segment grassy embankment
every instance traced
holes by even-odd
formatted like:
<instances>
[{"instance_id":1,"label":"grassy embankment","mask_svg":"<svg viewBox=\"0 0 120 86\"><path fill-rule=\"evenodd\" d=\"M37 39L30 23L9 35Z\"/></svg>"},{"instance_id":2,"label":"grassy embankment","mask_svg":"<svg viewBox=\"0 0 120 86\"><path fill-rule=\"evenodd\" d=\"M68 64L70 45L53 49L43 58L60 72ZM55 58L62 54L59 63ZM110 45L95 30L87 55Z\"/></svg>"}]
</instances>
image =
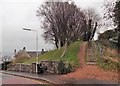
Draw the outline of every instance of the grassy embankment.
<instances>
[{"instance_id":1,"label":"grassy embankment","mask_svg":"<svg viewBox=\"0 0 120 86\"><path fill-rule=\"evenodd\" d=\"M108 57L110 58L114 58L112 59L117 58L118 58L118 55L110 53L106 51L105 47L106 47L110 48L107 46L105 46L98 42L94 42L93 44L94 44L93 50L94 48L94 54L97 59L97 64L101 67L105 69L114 70L118 70L120 67L120 62L115 62L109 59L104 59ZM102 51L101 53L100 49L101 47ZM113 49L115 49L114 47ZM104 58L103 59L103 57L104 57Z\"/></svg>"},{"instance_id":2,"label":"grassy embankment","mask_svg":"<svg viewBox=\"0 0 120 86\"><path fill-rule=\"evenodd\" d=\"M80 66L78 57L77 56L78 50L79 52L79 47L81 42L79 41L75 41L77 42L72 43L68 46L67 51L64 57L62 59L61 57L62 51L63 53L64 48L58 49L54 49L56 50L50 51L49 52L42 54L44 55L39 56L39 61L46 60L57 60L57 61L61 60L71 64L72 66L79 67ZM36 62L36 58L31 58L33 59L26 60L22 63L25 63L30 64L34 62Z\"/></svg>"}]
</instances>

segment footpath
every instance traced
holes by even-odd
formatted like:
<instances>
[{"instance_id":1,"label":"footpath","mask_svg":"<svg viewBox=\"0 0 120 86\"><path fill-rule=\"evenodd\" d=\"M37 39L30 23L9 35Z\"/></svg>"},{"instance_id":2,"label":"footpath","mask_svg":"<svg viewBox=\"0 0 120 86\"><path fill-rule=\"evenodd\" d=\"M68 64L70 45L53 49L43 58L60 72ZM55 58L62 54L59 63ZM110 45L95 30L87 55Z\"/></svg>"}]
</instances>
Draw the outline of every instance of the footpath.
<instances>
[{"instance_id":1,"label":"footpath","mask_svg":"<svg viewBox=\"0 0 120 86\"><path fill-rule=\"evenodd\" d=\"M60 75L50 74L42 74L28 73L20 72L6 71L2 71L3 74L7 74L17 76L31 79L38 80L46 82L50 84L63 84L66 82L64 82L59 79Z\"/></svg>"}]
</instances>

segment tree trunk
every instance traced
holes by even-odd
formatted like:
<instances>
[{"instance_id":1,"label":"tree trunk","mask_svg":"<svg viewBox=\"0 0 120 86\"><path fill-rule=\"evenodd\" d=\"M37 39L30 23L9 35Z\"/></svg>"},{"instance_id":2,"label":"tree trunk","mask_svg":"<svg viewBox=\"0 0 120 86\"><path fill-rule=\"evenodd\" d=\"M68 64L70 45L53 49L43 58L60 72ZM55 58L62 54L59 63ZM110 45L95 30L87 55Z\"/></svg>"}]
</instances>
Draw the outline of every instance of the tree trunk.
<instances>
[{"instance_id":1,"label":"tree trunk","mask_svg":"<svg viewBox=\"0 0 120 86\"><path fill-rule=\"evenodd\" d=\"M62 59L65 55L67 51L67 48L68 44L67 39L64 46L64 50L61 56Z\"/></svg>"},{"instance_id":2,"label":"tree trunk","mask_svg":"<svg viewBox=\"0 0 120 86\"><path fill-rule=\"evenodd\" d=\"M55 38L55 45L57 49L59 48L58 43L58 41L56 37Z\"/></svg>"},{"instance_id":3,"label":"tree trunk","mask_svg":"<svg viewBox=\"0 0 120 86\"><path fill-rule=\"evenodd\" d=\"M58 50L59 46L58 48L58 42L56 41L55 40L55 45Z\"/></svg>"},{"instance_id":4,"label":"tree trunk","mask_svg":"<svg viewBox=\"0 0 120 86\"><path fill-rule=\"evenodd\" d=\"M87 34L88 38L88 41L90 41L91 34L92 24L91 26L92 21L93 20L89 19L88 24L88 30Z\"/></svg>"},{"instance_id":5,"label":"tree trunk","mask_svg":"<svg viewBox=\"0 0 120 86\"><path fill-rule=\"evenodd\" d=\"M62 48L61 47L61 42L59 38L58 40L58 49Z\"/></svg>"},{"instance_id":6,"label":"tree trunk","mask_svg":"<svg viewBox=\"0 0 120 86\"><path fill-rule=\"evenodd\" d=\"M95 26L93 29L90 39L90 42L93 38L97 27L97 23L96 21Z\"/></svg>"}]
</instances>

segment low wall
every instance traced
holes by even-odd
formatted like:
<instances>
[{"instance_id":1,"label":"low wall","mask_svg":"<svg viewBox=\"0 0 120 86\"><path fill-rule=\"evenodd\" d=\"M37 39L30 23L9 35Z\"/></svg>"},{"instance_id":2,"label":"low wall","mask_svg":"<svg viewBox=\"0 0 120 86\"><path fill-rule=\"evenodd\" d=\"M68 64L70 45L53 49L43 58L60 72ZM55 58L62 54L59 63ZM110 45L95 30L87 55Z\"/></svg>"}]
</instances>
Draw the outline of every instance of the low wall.
<instances>
[{"instance_id":1,"label":"low wall","mask_svg":"<svg viewBox=\"0 0 120 86\"><path fill-rule=\"evenodd\" d=\"M20 63L22 64L18 63L20 64L9 65L11 66L6 70L10 71L23 72L35 73L36 71L36 65L34 64L24 64Z\"/></svg>"},{"instance_id":2,"label":"low wall","mask_svg":"<svg viewBox=\"0 0 120 86\"><path fill-rule=\"evenodd\" d=\"M46 68L46 72L49 73L57 73L58 75L58 65L60 61L49 61L45 60L47 61L41 61L41 66L44 68Z\"/></svg>"},{"instance_id":3,"label":"low wall","mask_svg":"<svg viewBox=\"0 0 120 86\"><path fill-rule=\"evenodd\" d=\"M61 64L61 61L53 61L43 60L45 61L40 61L42 62L38 63L37 67L38 73L47 73L60 74L64 74L71 71L72 68L69 66L67 66L69 65L63 62ZM23 63L19 64L10 65L8 69L6 70L11 71L23 72L36 73L36 63L30 64L21 64Z\"/></svg>"},{"instance_id":4,"label":"low wall","mask_svg":"<svg viewBox=\"0 0 120 86\"><path fill-rule=\"evenodd\" d=\"M24 72L35 73L36 69L36 64L24 64L20 63L18 64L10 65L10 67L6 70L19 72ZM44 68L44 72L51 73L58 73L58 67L59 61L49 61L45 60L47 61L42 61L37 65L38 69L38 72L40 68ZM40 66L40 64L41 64L41 65Z\"/></svg>"}]
</instances>

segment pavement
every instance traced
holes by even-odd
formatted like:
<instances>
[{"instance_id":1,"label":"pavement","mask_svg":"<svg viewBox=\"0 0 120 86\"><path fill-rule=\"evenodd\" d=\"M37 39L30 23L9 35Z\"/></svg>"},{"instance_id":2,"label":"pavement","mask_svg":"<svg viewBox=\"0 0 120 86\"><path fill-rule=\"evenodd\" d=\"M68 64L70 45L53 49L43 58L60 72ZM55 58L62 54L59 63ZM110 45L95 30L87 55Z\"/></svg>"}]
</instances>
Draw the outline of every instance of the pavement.
<instances>
[{"instance_id":1,"label":"pavement","mask_svg":"<svg viewBox=\"0 0 120 86\"><path fill-rule=\"evenodd\" d=\"M6 71L2 71L3 74L7 74L21 77L32 79L37 80L44 81L51 84L64 84L65 82L60 80L60 78L59 80L60 75L50 74L40 74L30 73L20 72Z\"/></svg>"},{"instance_id":2,"label":"pavement","mask_svg":"<svg viewBox=\"0 0 120 86\"><path fill-rule=\"evenodd\" d=\"M27 84L31 84L29 85L36 84L34 85L39 84L48 84L48 83L36 80L22 77L12 75L0 73L2 74L2 79L1 84L4 85L9 84L7 85L11 84L9 85L14 84L18 84L22 85Z\"/></svg>"}]
</instances>

